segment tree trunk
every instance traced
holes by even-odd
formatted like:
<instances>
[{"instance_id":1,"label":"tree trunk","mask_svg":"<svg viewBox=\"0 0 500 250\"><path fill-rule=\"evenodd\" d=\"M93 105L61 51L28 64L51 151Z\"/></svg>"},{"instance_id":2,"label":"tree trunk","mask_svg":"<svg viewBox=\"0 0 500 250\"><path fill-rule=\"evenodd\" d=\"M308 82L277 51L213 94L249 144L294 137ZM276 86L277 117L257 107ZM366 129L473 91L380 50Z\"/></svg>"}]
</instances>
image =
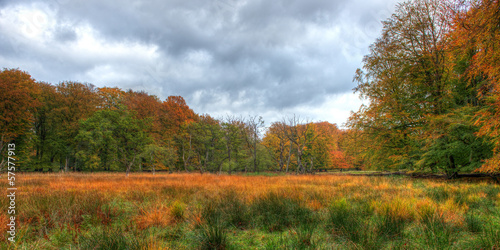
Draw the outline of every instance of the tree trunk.
<instances>
[{"instance_id":1,"label":"tree trunk","mask_svg":"<svg viewBox=\"0 0 500 250\"><path fill-rule=\"evenodd\" d=\"M302 171L303 166L301 160L302 153L300 149L299 148L301 147L298 147L297 152L297 168L296 172L298 175L299 171Z\"/></svg>"},{"instance_id":2,"label":"tree trunk","mask_svg":"<svg viewBox=\"0 0 500 250\"><path fill-rule=\"evenodd\" d=\"M292 142L290 141L289 153L286 165L286 171L284 172L288 173L290 162L292 150L292 146L293 146Z\"/></svg>"},{"instance_id":3,"label":"tree trunk","mask_svg":"<svg viewBox=\"0 0 500 250\"><path fill-rule=\"evenodd\" d=\"M254 172L257 172L257 130L256 126L254 129L254 136L253 147L254 151L253 152L253 156Z\"/></svg>"},{"instance_id":4,"label":"tree trunk","mask_svg":"<svg viewBox=\"0 0 500 250\"><path fill-rule=\"evenodd\" d=\"M126 170L126 174L127 178L129 176L129 172L130 172L132 166L133 166L136 156L134 156L132 160L128 165Z\"/></svg>"},{"instance_id":5,"label":"tree trunk","mask_svg":"<svg viewBox=\"0 0 500 250\"><path fill-rule=\"evenodd\" d=\"M228 173L231 174L231 164L232 160L231 155L231 150L228 146L228 157L229 161L228 168ZM221 174L221 170L220 173L218 174ZM219 169L222 170L222 168Z\"/></svg>"},{"instance_id":6,"label":"tree trunk","mask_svg":"<svg viewBox=\"0 0 500 250\"><path fill-rule=\"evenodd\" d=\"M2 171L4 166L6 163L5 158L2 157L2 159L0 163L0 171Z\"/></svg>"},{"instance_id":7,"label":"tree trunk","mask_svg":"<svg viewBox=\"0 0 500 250\"><path fill-rule=\"evenodd\" d=\"M70 157L66 156L65 161L65 172L68 172L69 162L69 158Z\"/></svg>"},{"instance_id":8,"label":"tree trunk","mask_svg":"<svg viewBox=\"0 0 500 250\"><path fill-rule=\"evenodd\" d=\"M449 174L447 174L449 179L452 179L456 177L457 175L457 174L454 158L451 154L449 157L448 156L451 171L445 171Z\"/></svg>"},{"instance_id":9,"label":"tree trunk","mask_svg":"<svg viewBox=\"0 0 500 250\"><path fill-rule=\"evenodd\" d=\"M150 155L150 156L152 167L153 175L155 175L155 165L153 161L153 157L151 152Z\"/></svg>"},{"instance_id":10,"label":"tree trunk","mask_svg":"<svg viewBox=\"0 0 500 250\"><path fill-rule=\"evenodd\" d=\"M312 173L313 171L313 159L311 156L310 161L310 168L309 172Z\"/></svg>"},{"instance_id":11,"label":"tree trunk","mask_svg":"<svg viewBox=\"0 0 500 250\"><path fill-rule=\"evenodd\" d=\"M192 138L190 134L189 139L189 153L187 159L185 159L185 151L183 148L183 153L182 160L183 158L184 167L186 172L189 172L188 167L188 163L191 157L192 143Z\"/></svg>"}]
</instances>

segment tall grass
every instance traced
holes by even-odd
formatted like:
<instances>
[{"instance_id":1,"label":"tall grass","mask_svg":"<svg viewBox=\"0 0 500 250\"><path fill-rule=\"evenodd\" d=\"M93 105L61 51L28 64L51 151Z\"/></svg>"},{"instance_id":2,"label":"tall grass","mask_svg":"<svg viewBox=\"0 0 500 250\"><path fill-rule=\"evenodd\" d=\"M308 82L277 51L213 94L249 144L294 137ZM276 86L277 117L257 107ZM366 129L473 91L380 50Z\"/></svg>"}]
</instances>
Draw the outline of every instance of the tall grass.
<instances>
[{"instance_id":1,"label":"tall grass","mask_svg":"<svg viewBox=\"0 0 500 250\"><path fill-rule=\"evenodd\" d=\"M126 235L122 230L114 229L98 229L90 232L89 234L83 235L80 237L78 246L82 249L109 250L134 250L143 248L143 242L136 238Z\"/></svg>"},{"instance_id":2,"label":"tall grass","mask_svg":"<svg viewBox=\"0 0 500 250\"><path fill-rule=\"evenodd\" d=\"M300 176L281 175L277 176L257 176L196 174L132 174L127 178L122 174L99 173L95 174L23 174L19 176L18 188L23 191L18 194L19 204L17 208L19 222L17 243L8 244L6 231L7 213L0 214L1 249L138 249L142 248L171 249L325 249L418 249L474 248L493 249L498 248L499 235L500 189L498 185L481 183L464 183L377 177L316 175ZM2 199L0 205L6 207L7 203Z\"/></svg>"},{"instance_id":3,"label":"tall grass","mask_svg":"<svg viewBox=\"0 0 500 250\"><path fill-rule=\"evenodd\" d=\"M309 224L314 222L314 218L312 211L303 205L301 201L275 192L271 192L256 199L251 208L253 217L256 218L256 223L270 232L277 231L281 231L287 228L304 224Z\"/></svg>"}]
</instances>

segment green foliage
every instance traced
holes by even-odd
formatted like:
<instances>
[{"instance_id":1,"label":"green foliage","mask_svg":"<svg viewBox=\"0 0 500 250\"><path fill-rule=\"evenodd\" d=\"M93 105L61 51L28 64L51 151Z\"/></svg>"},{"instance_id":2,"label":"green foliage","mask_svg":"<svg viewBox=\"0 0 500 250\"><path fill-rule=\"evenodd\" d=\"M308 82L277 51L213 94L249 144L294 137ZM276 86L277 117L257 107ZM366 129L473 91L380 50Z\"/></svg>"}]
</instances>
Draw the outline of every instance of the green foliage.
<instances>
[{"instance_id":1,"label":"green foliage","mask_svg":"<svg viewBox=\"0 0 500 250\"><path fill-rule=\"evenodd\" d=\"M462 171L470 172L480 167L484 160L492 156L492 145L484 141L483 138L477 137L478 128L472 125L472 117L474 109L465 108L452 113L438 117L430 121L432 129L429 133L430 135L427 140L421 159L417 162L416 166L421 169L428 168L432 170L439 170L451 177Z\"/></svg>"},{"instance_id":2,"label":"green foliage","mask_svg":"<svg viewBox=\"0 0 500 250\"><path fill-rule=\"evenodd\" d=\"M115 110L100 110L94 113L94 115L88 119L81 122L81 128L76 138L79 143L79 150L76 157L83 163L85 170L106 170L108 171L125 170L129 171L131 166L142 152L150 139L144 131L145 125L142 121L134 119L125 109L117 109Z\"/></svg>"}]
</instances>

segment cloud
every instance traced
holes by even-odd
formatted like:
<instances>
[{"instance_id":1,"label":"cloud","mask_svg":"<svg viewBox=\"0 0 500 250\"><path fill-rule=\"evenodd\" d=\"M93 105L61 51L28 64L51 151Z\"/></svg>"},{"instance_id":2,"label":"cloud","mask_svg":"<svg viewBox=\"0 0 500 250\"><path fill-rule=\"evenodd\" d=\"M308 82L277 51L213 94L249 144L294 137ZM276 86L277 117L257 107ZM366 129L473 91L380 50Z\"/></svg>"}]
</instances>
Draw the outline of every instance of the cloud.
<instances>
[{"instance_id":1,"label":"cloud","mask_svg":"<svg viewBox=\"0 0 500 250\"><path fill-rule=\"evenodd\" d=\"M196 112L214 114L262 114L268 123L281 119L281 115L297 113L309 114L311 120L324 120L340 123L346 119L350 110L357 110L360 103L356 95L352 94L354 70L361 66L361 59L380 31L380 22L392 13L394 2L381 1L311 0L307 1L291 0L263 1L215 0L126 1L96 0L81 1L47 0L43 1L7 1L0 5L0 66L20 68L29 72L37 79L54 83L66 80L90 82L98 86L117 86L125 89L144 90L163 99L171 95L182 95Z\"/></svg>"}]
</instances>

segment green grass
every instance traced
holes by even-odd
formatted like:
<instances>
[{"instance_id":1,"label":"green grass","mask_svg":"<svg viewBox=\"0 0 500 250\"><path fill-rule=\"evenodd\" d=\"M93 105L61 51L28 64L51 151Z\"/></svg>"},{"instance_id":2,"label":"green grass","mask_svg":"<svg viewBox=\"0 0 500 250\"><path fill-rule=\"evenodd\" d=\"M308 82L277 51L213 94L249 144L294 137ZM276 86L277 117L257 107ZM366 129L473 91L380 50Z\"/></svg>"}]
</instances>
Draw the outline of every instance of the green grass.
<instances>
[{"instance_id":1,"label":"green grass","mask_svg":"<svg viewBox=\"0 0 500 250\"><path fill-rule=\"evenodd\" d=\"M333 177L303 177L273 176L240 177L239 181L259 179L260 183L252 181L240 186L221 178L212 184L217 188L205 188L204 184L193 182L188 185L184 184L190 181L189 176L184 176L185 180L176 185L162 180L145 180L151 187L142 189L138 186L111 194L93 189L86 190L68 189L45 192L22 193L18 208L20 225L16 244L7 243L5 233L0 244L0 249L236 249L500 249L500 189L498 185L479 183L440 182L388 177ZM29 181L30 188L49 187L43 181ZM86 185L92 181L79 177ZM408 211L412 214L403 214L398 211ZM3 200L0 205L7 205Z\"/></svg>"}]
</instances>

